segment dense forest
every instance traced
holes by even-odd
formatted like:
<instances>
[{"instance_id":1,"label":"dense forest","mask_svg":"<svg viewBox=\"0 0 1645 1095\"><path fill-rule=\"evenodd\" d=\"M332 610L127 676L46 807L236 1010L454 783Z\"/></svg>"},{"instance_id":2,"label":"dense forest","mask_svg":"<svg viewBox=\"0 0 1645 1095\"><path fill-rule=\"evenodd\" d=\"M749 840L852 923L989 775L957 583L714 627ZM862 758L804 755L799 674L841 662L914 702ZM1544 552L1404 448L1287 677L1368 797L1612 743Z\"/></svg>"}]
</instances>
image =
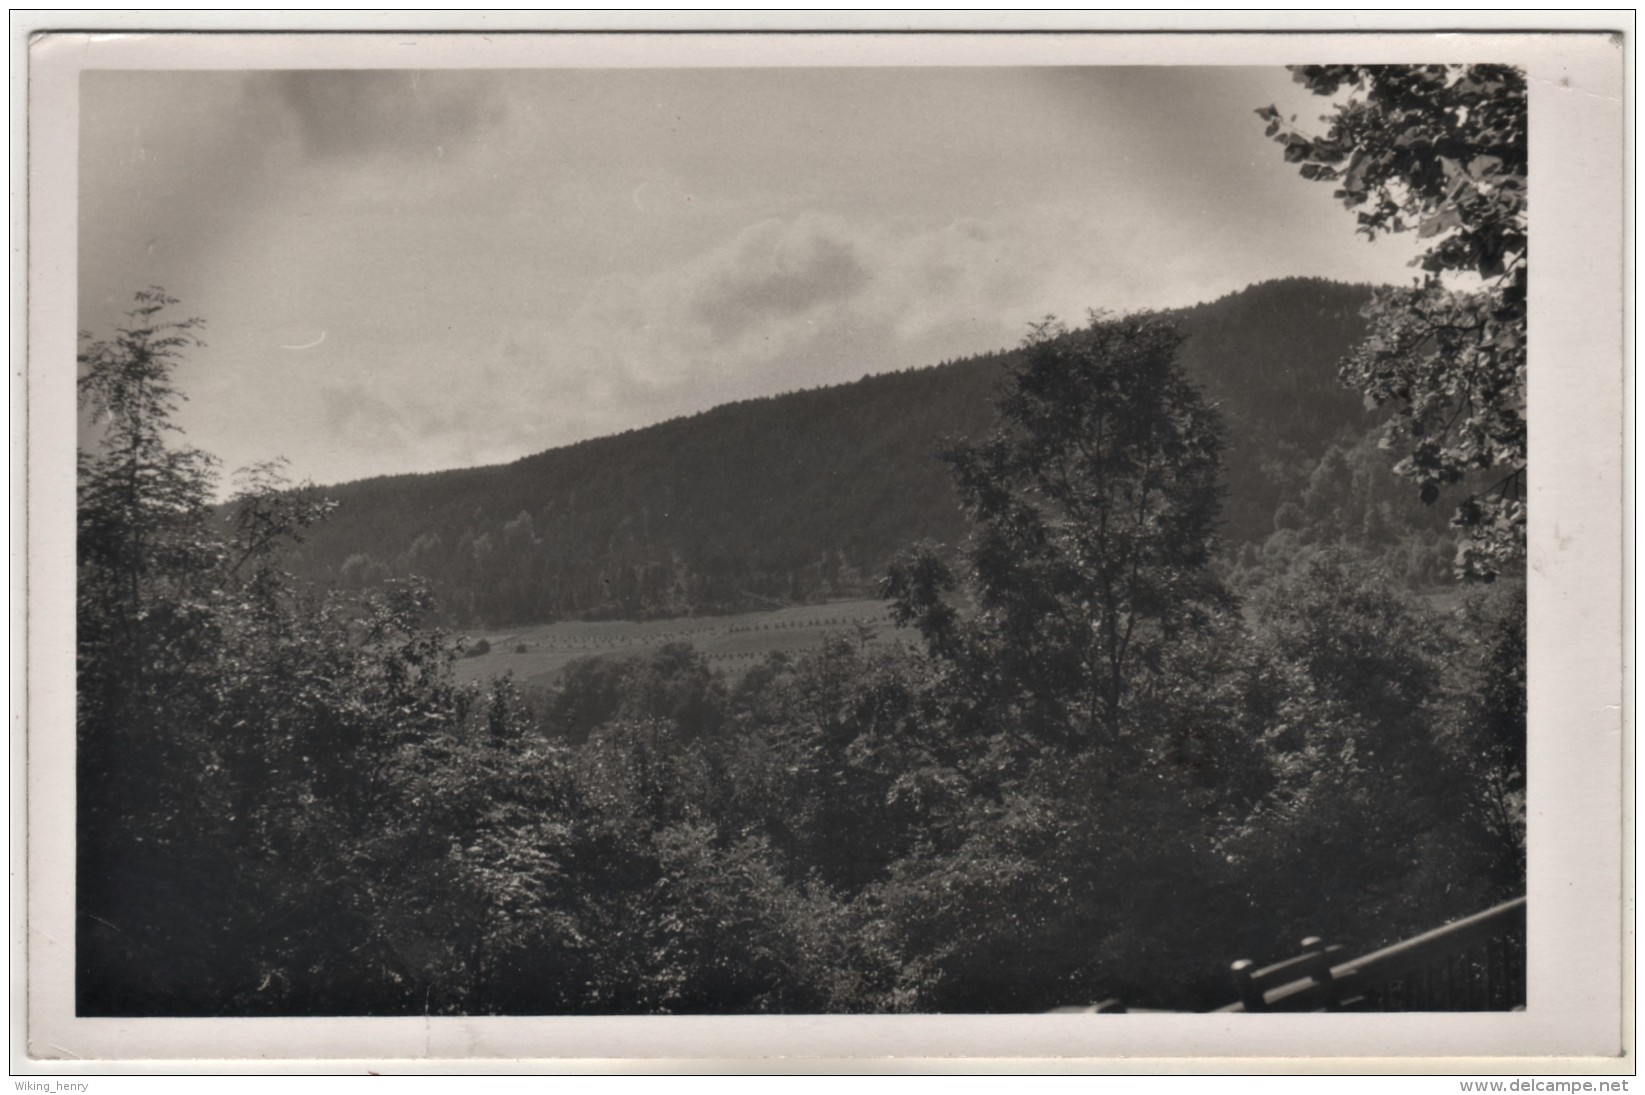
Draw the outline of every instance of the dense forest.
<instances>
[{"instance_id":1,"label":"dense forest","mask_svg":"<svg viewBox=\"0 0 1645 1095\"><path fill-rule=\"evenodd\" d=\"M1333 181L1368 233L1436 223L1423 285L1371 293L1313 282L1272 283L1192 311L1040 324L1015 352L746 405L489 469L319 491L288 489L270 464L219 506L214 461L176 431L174 369L197 332L160 290L141 293L126 328L81 348L80 400L104 431L78 465L76 1013L107 1016L1025 1012L1116 996L1131 1005L1194 1012L1229 1001L1228 960L1289 954L1305 934L1370 949L1524 893L1525 753L1523 75L1507 69L1307 67L1296 76L1322 94L1357 88L1324 138L1269 128L1309 179ZM873 583L907 640L886 645L846 631L814 655L775 655L730 678L690 645L574 663L559 681L526 692L508 677L460 686L451 670L464 645L442 625L519 613L713 610L742 595L812 598ZM1438 279L1453 269L1478 272L1486 288L1455 293ZM1455 158L1470 128L1481 154Z\"/></svg>"},{"instance_id":2,"label":"dense forest","mask_svg":"<svg viewBox=\"0 0 1645 1095\"><path fill-rule=\"evenodd\" d=\"M563 618L638 618L728 611L868 595L895 553L918 539L957 545L967 532L936 453L948 438L976 435L990 425L993 400L1018 355L1001 351L918 370L864 377L856 383L723 406L696 416L531 456L506 466L370 480L324 489L341 507L295 554L291 569L308 579L360 590L390 577L424 579L438 595L443 621L458 626L504 626ZM1454 546L1444 517L1389 480L1369 437L1379 422L1335 379L1335 365L1363 332L1369 289L1295 278L1262 285L1174 314L1186 334L1182 365L1222 410L1226 425L1224 539L1249 568L1275 530L1276 510L1314 480L1318 496L1356 475L1362 509L1353 527L1385 550L1398 541L1414 585L1448 578Z\"/></svg>"}]
</instances>

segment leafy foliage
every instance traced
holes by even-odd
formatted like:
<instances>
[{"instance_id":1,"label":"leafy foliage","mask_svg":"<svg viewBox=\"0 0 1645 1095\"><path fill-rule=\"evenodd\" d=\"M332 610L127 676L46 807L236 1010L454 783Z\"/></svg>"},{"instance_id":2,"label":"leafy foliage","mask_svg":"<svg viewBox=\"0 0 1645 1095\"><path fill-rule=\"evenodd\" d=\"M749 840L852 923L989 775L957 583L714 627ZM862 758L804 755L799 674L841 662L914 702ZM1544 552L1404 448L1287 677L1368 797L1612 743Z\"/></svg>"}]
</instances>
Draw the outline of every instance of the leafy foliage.
<instances>
[{"instance_id":1,"label":"leafy foliage","mask_svg":"<svg viewBox=\"0 0 1645 1095\"><path fill-rule=\"evenodd\" d=\"M1307 933L1386 943L1516 894L1524 875L1491 874L1479 860L1512 852L1513 836L1482 831L1483 810L1468 799L1480 758L1455 737L1465 706L1448 683L1467 630L1448 622L1386 580L1362 557L1341 550L1322 554L1260 595L1250 688L1262 709L1261 740L1272 787L1223 842L1250 905L1291 942Z\"/></svg>"},{"instance_id":2,"label":"leafy foliage","mask_svg":"<svg viewBox=\"0 0 1645 1095\"><path fill-rule=\"evenodd\" d=\"M1454 533L1442 511L1420 505L1391 471L1395 459L1380 445L1382 427L1372 426L1356 439L1345 435L1328 446L1321 457L1298 480L1292 497L1279 503L1273 514L1271 534L1259 544L1247 543L1223 562L1231 586L1254 589L1298 571L1321 554L1352 550L1406 589L1432 593L1452 586L1452 565L1456 550Z\"/></svg>"},{"instance_id":3,"label":"leafy foliage","mask_svg":"<svg viewBox=\"0 0 1645 1095\"><path fill-rule=\"evenodd\" d=\"M1417 261L1425 275L1417 288L1380 290L1371 304L1369 336L1343 365L1343 377L1376 406L1395 406L1387 437L1406 453L1394 470L1415 484L1424 503L1476 473L1492 473L1489 489L1469 493L1452 519L1466 539L1457 559L1460 574L1490 580L1523 555L1525 529L1527 280L1528 276L1526 90L1523 72L1501 65L1413 66L1293 66L1296 80L1323 97L1346 91L1322 137L1306 137L1270 106L1257 112L1305 178L1338 183L1334 195L1357 213L1359 228L1367 237L1412 230L1430 243ZM1467 291L1447 287L1446 276L1461 274L1484 285Z\"/></svg>"}]
</instances>

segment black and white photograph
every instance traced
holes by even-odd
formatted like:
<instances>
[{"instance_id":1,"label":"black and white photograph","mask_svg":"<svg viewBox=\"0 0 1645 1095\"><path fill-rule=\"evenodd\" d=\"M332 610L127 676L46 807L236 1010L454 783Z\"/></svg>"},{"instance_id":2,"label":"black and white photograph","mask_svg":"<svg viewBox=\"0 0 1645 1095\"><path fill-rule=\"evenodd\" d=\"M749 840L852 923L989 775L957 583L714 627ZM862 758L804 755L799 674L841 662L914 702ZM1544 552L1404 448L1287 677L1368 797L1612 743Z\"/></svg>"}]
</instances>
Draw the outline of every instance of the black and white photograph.
<instances>
[{"instance_id":1,"label":"black and white photograph","mask_svg":"<svg viewBox=\"0 0 1645 1095\"><path fill-rule=\"evenodd\" d=\"M1511 1055L1617 985L1539 977L1537 863L1620 847L1621 693L1566 711L1583 753L1546 766L1537 645L1598 604L1596 650L1619 651L1620 511L1573 523L1573 466L1616 506L1621 450L1561 445L1536 383L1610 394L1588 421L1597 434L1621 429L1621 335L1577 355L1543 356L1570 324L1542 326L1545 178L1535 137L1560 76L1590 97L1621 94L1622 52L1593 34L1568 56L1531 41L1282 40L1241 61L1224 40L1157 60L1095 41L926 42L589 39L362 44L237 55L193 41L60 65L72 101L69 261L49 341L32 324L29 363L65 416L55 477L65 530L55 612L62 726L30 714L30 798L62 822L49 899L37 881L39 814L30 812L31 897L55 903L30 923L32 969L59 972L57 1015L129 1033L157 1020L1026 1016L1064 1032L1190 1016L1208 1035L1329 1011L1346 1032L1490 1022L1464 1054ZM1585 900L1597 927L1621 932L1616 868L1550 899L1544 926ZM1599 832L1562 807L1575 761L1602 785ZM1597 314L1620 316L1621 242L1587 251L1610 280ZM1619 197L1594 223L1621 227L1620 142L1595 160Z\"/></svg>"}]
</instances>

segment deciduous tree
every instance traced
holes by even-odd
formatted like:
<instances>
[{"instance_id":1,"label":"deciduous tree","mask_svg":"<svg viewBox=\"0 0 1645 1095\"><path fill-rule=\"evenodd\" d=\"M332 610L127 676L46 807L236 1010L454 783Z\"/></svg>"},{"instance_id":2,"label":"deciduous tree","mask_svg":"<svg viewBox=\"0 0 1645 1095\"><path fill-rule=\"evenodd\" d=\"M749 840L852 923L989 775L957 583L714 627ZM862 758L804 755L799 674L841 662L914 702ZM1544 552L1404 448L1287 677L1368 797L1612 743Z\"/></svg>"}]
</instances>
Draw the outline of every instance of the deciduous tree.
<instances>
[{"instance_id":1,"label":"deciduous tree","mask_svg":"<svg viewBox=\"0 0 1645 1095\"><path fill-rule=\"evenodd\" d=\"M1159 671L1165 648L1182 634L1202 628L1229 599L1208 569L1219 507L1220 420L1175 363L1181 335L1157 316L1102 319L1074 332L1050 321L1035 329L1000 407L1002 426L981 444L958 443L945 454L974 531L965 554L965 589L977 611L967 617L945 598L957 577L931 550L916 552L894 566L885 584L899 622L918 625L935 655L959 667L962 685L981 705L1014 708L1017 729L1040 744L1076 749L1115 744L1125 734L1127 706L1140 677Z\"/></svg>"}]
</instances>

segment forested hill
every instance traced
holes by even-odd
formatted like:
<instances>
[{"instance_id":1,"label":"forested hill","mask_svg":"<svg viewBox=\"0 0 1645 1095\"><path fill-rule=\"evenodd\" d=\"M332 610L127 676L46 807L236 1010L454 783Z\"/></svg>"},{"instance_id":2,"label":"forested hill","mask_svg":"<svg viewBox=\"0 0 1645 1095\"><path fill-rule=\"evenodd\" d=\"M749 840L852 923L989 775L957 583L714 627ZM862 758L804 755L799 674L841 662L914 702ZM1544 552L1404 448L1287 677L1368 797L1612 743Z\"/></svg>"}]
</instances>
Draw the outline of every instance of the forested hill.
<instances>
[{"instance_id":1,"label":"forested hill","mask_svg":"<svg viewBox=\"0 0 1645 1095\"><path fill-rule=\"evenodd\" d=\"M855 383L730 404L687 418L544 452L507 465L355 482L325 490L342 504L333 518L315 531L292 564L302 576L357 587L395 575L418 574L432 582L450 622L500 625L568 617L684 615L854 595L870 590L892 556L917 539L956 543L966 535L945 467L935 456L946 437L981 435L992 426L995 389L1012 355L997 353L920 369L865 377ZM1273 529L1276 507L1302 484L1334 438L1365 433L1368 413L1336 379L1337 361L1360 335L1369 289L1304 278L1265 283L1177 313L1188 337L1182 363L1224 414L1227 427L1225 537L1232 546L1262 541Z\"/></svg>"}]
</instances>

